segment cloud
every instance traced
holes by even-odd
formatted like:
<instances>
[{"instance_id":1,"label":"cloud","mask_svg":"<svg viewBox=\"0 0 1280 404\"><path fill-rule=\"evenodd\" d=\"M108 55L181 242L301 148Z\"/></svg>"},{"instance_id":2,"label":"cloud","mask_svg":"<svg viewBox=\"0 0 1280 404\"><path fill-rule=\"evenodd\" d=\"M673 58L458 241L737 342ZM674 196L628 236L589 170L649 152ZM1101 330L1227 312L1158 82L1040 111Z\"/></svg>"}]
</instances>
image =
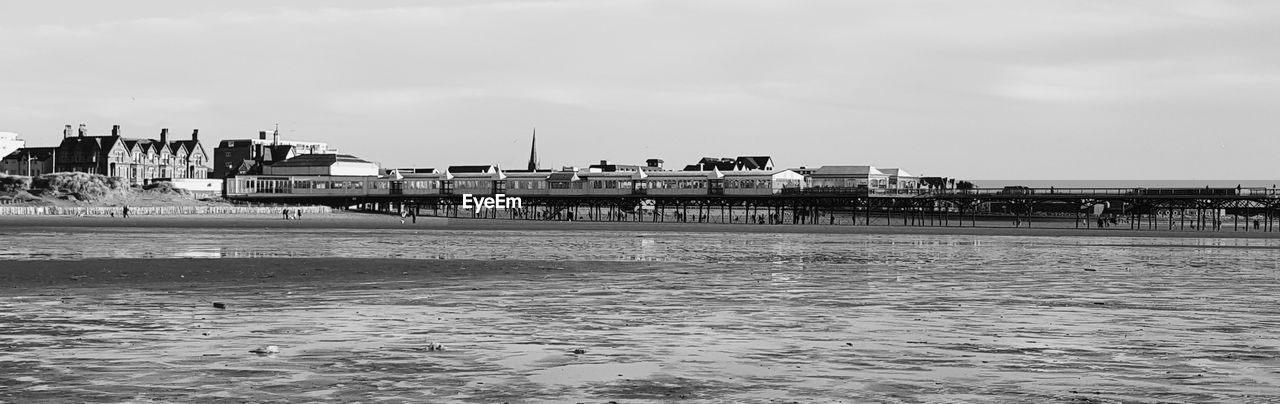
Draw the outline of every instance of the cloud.
<instances>
[{"instance_id":1,"label":"cloud","mask_svg":"<svg viewBox=\"0 0 1280 404\"><path fill-rule=\"evenodd\" d=\"M152 121L189 117L254 134L264 121L293 120L312 131L302 135L341 145L349 132L362 128L392 136L404 127L446 127L457 137L527 127L529 122L555 122L573 136L599 136L599 141L576 140L561 161L592 161L605 152L614 160L660 157L672 162L693 159L721 145L764 145L782 161L856 163L870 160L918 171L989 170L957 156L1006 155L1013 146L1059 152L1055 137L1144 139L1157 134L1192 138L1210 128L1228 128L1223 139L1269 124L1280 80L1280 3L1253 1L889 1L505 1L381 2L371 5L321 0L263 4L248 1L177 5L146 1L84 6L84 13L64 16L65 6L35 4L0 14L0 101L15 108ZM23 133L62 125L46 115L11 120ZM370 158L392 163L419 157L406 150L370 150ZM648 137L653 149L640 151L612 138ZM1280 140L1250 140L1262 147L1280 147Z\"/></svg>"}]
</instances>

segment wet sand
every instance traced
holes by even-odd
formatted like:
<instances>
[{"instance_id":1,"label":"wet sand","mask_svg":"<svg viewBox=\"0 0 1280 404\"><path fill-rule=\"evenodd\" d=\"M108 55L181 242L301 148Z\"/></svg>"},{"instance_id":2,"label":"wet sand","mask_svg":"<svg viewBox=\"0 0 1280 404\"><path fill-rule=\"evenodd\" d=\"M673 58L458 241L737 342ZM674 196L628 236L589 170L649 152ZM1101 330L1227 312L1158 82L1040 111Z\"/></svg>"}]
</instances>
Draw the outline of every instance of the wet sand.
<instances>
[{"instance_id":1,"label":"wet sand","mask_svg":"<svg viewBox=\"0 0 1280 404\"><path fill-rule=\"evenodd\" d=\"M1241 239L1280 238L1280 231L1267 232L1249 229L1233 229L1229 223L1220 231L1172 230L1131 230L1124 226L1102 229L1074 229L1074 222L1046 221L1027 227L1014 228L1003 222L979 222L978 226L953 226L851 225L768 225L746 224L556 221L419 217L416 224L409 220L402 223L400 217L393 215L349 212L311 215L301 220L286 220L273 215L142 216L128 218L53 216L0 216L0 229L63 228L189 228L228 229L384 229L548 231L591 231L768 233L954 235L1053 237L1071 236L1090 237L1234 238Z\"/></svg>"},{"instance_id":2,"label":"wet sand","mask_svg":"<svg viewBox=\"0 0 1280 404\"><path fill-rule=\"evenodd\" d=\"M1272 255L1262 252L1229 253L1172 268L1148 253L1122 249L1083 269L1068 256L1050 256L1031 266L1018 256L1027 252L998 250L976 262L954 262L945 255L897 254L863 264L776 265L360 259L172 259L3 262L0 280L0 402L129 401L226 402L364 401L524 403L605 402L1260 402L1280 400L1280 303L1273 293L1279 281ZM260 355L248 351L268 344L280 347L278 354ZM445 345L444 351L429 350L431 342Z\"/></svg>"}]
</instances>

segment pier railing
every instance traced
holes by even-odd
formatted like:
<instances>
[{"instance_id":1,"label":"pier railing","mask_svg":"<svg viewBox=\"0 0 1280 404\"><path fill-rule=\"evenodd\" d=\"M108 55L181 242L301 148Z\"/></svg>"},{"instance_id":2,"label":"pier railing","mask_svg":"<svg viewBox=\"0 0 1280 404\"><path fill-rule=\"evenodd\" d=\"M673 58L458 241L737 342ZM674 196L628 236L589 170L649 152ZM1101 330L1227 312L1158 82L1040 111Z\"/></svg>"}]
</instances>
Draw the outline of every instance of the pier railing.
<instances>
[{"instance_id":1,"label":"pier railing","mask_svg":"<svg viewBox=\"0 0 1280 404\"><path fill-rule=\"evenodd\" d=\"M1047 198L1066 196L1088 197L1093 196L1123 196L1186 197L1190 196L1221 197L1276 197L1280 195L1275 188L1254 187L1246 188L1064 188L1013 188L931 189L880 189L860 187L812 187L803 189L786 189L782 194L796 196L811 195L816 196L833 195L864 197L1018 197Z\"/></svg>"},{"instance_id":2,"label":"pier railing","mask_svg":"<svg viewBox=\"0 0 1280 404\"><path fill-rule=\"evenodd\" d=\"M129 214L139 216L164 215L280 215L284 208L277 206L129 206ZM70 207L48 206L0 206L0 216L7 215L54 215L77 216L96 216L123 215L123 207ZM288 209L295 212L299 210L311 215L332 213L333 209L325 206L289 206Z\"/></svg>"}]
</instances>

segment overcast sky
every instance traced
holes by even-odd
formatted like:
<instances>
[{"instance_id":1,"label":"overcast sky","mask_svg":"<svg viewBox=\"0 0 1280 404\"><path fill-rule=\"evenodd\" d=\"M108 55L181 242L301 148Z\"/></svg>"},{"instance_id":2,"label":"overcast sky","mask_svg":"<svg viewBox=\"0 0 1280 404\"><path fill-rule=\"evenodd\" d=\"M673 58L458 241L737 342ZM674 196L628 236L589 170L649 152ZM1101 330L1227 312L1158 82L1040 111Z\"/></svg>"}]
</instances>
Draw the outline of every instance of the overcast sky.
<instances>
[{"instance_id":1,"label":"overcast sky","mask_svg":"<svg viewBox=\"0 0 1280 404\"><path fill-rule=\"evenodd\" d=\"M0 2L0 131L17 132L33 146L55 145L65 124L86 123L94 135L120 123L128 137L156 137L163 126L183 136L198 127L209 153L217 140L250 138L278 122L285 139L323 141L351 154L392 167L496 163L508 168L524 168L531 132L536 126L542 166L587 165L602 159L635 165L654 157L680 167L704 156L771 155L779 167L857 164L903 168L915 174L980 179L1262 179L1280 177L1280 1L1028 1L849 1L313 1L48 1Z\"/></svg>"}]
</instances>

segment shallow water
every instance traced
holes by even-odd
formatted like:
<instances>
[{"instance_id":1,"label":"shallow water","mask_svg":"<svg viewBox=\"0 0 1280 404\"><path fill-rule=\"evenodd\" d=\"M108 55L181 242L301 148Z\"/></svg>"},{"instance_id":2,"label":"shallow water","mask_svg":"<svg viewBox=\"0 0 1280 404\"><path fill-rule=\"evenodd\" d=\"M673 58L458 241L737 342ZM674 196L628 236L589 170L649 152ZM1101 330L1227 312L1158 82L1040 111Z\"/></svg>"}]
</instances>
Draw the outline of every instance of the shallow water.
<instances>
[{"instance_id":1,"label":"shallow water","mask_svg":"<svg viewBox=\"0 0 1280 404\"><path fill-rule=\"evenodd\" d=\"M603 233L308 231L243 234L216 230L165 245L176 234L109 230L48 236L45 243L20 241L5 252L7 259L78 259L92 257L262 257L329 256L550 260L547 270L525 270L507 277L464 277L342 285L289 284L112 289L53 289L0 294L0 401L204 401L653 402L1272 402L1280 399L1280 251L1273 240L1161 239L866 235ZM592 271L554 271L554 260L650 261L641 267L604 264ZM280 354L260 357L247 351L261 345L279 345ZM444 343L446 351L426 351L428 342ZM233 302L227 310L212 309L211 301Z\"/></svg>"},{"instance_id":2,"label":"shallow water","mask_svg":"<svg viewBox=\"0 0 1280 404\"><path fill-rule=\"evenodd\" d=\"M427 259L646 261L717 263L750 262L787 263L859 263L897 259L900 254L914 255L919 250L931 250L931 255L944 254L948 258L968 259L963 254L981 255L1067 249L1080 253L1082 262L1089 260L1087 254L1109 255L1107 248L1154 248L1156 254L1170 247L1202 249L1205 256L1235 254L1231 249L1280 250L1280 239L1247 239L1115 237L1043 237L939 235L712 233L560 231L492 231L312 229L213 229L101 228L57 228L37 230L0 230L0 260L75 260L95 258L208 258L333 257ZM1227 249L1219 253L1208 251L1219 248Z\"/></svg>"}]
</instances>

